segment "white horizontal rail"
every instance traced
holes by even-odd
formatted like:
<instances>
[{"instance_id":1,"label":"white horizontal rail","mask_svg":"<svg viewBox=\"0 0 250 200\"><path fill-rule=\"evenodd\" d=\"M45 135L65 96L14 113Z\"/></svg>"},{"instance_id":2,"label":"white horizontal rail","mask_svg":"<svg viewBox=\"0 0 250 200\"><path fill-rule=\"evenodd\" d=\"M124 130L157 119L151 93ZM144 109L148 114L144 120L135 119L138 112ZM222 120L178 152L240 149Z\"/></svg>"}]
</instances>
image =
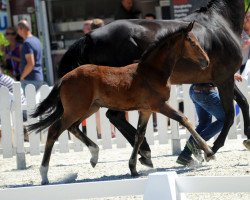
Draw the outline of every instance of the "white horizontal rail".
<instances>
[{"instance_id":1,"label":"white horizontal rail","mask_svg":"<svg viewBox=\"0 0 250 200\"><path fill-rule=\"evenodd\" d=\"M66 200L94 198L99 198L121 196L142 195L144 192L144 190L147 180L145 177L140 179L134 179L111 181L106 181L83 183L66 184L43 186L38 186L18 188L0 189L0 199L5 200L16 200L21 198L27 200L48 200L55 199Z\"/></svg>"},{"instance_id":2,"label":"white horizontal rail","mask_svg":"<svg viewBox=\"0 0 250 200\"><path fill-rule=\"evenodd\" d=\"M179 191L179 192L188 193L208 193L212 192L217 193L235 193L246 192L250 192L250 176L241 176L237 177L233 176L224 177L220 176L216 177L199 177L195 176L197 177L178 177L176 180L177 187Z\"/></svg>"},{"instance_id":3,"label":"white horizontal rail","mask_svg":"<svg viewBox=\"0 0 250 200\"><path fill-rule=\"evenodd\" d=\"M16 188L12 188L0 189L0 199L9 200L15 200L21 198L27 200L49 200L53 199L68 200L81 199L110 197L125 196L144 195L144 200L149 200L153 199L162 200L184 200L186 198L184 193L229 193L250 192L250 176L234 177L235 176L221 177L178 177L176 172L160 172L156 173L150 174L148 178L129 179L123 180L105 181L81 183L63 184L57 185L39 186Z\"/></svg>"}]
</instances>

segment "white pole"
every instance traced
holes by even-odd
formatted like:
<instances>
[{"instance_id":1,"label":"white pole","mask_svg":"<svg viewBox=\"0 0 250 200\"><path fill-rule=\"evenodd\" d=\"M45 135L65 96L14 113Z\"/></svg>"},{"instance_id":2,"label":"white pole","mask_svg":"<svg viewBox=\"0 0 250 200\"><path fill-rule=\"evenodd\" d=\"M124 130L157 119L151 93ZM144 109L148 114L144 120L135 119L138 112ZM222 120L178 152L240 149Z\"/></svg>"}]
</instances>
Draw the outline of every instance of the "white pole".
<instances>
[{"instance_id":1,"label":"white pole","mask_svg":"<svg viewBox=\"0 0 250 200\"><path fill-rule=\"evenodd\" d=\"M41 31L43 36L43 44L45 59L45 63L47 71L46 70L48 84L53 86L54 80L53 67L51 55L50 40L49 36L48 21L47 15L46 4L44 0L35 0L35 3L37 10L38 23L39 31Z\"/></svg>"}]
</instances>

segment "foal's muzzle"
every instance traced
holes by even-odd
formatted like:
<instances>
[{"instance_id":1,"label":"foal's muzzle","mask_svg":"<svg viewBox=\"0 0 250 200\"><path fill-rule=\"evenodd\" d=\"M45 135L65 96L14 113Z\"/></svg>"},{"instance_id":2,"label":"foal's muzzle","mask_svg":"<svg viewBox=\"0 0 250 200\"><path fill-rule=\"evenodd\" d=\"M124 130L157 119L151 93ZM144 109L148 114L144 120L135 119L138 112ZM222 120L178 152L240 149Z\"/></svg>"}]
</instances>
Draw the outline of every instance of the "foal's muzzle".
<instances>
[{"instance_id":1,"label":"foal's muzzle","mask_svg":"<svg viewBox=\"0 0 250 200\"><path fill-rule=\"evenodd\" d=\"M209 63L209 61L204 59L200 59L199 62L202 69L204 69L208 67Z\"/></svg>"}]
</instances>

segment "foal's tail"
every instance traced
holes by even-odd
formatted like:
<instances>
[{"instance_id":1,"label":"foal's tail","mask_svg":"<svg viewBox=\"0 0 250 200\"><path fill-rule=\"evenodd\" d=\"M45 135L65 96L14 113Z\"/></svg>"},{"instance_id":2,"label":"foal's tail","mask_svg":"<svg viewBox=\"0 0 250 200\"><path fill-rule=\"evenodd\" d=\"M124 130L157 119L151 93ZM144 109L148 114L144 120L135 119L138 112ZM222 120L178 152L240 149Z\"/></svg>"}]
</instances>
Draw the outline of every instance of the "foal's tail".
<instances>
[{"instance_id":1,"label":"foal's tail","mask_svg":"<svg viewBox=\"0 0 250 200\"><path fill-rule=\"evenodd\" d=\"M39 122L32 124L28 126L28 131L32 131L39 132L48 127L51 125L62 116L64 110L61 102L60 95L59 96L60 91L61 81L57 82L59 83L56 83L52 90L46 99L43 100L39 105L35 111L35 112L30 115L31 117L35 118L42 115L45 115Z\"/></svg>"}]
</instances>

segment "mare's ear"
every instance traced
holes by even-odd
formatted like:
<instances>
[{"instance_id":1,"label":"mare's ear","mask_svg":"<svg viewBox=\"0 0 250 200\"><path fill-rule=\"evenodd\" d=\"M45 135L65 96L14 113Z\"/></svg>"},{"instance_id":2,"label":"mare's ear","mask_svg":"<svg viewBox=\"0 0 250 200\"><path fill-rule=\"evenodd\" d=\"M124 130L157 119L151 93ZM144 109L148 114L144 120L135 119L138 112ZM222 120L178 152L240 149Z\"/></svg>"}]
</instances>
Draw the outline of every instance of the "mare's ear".
<instances>
[{"instance_id":1,"label":"mare's ear","mask_svg":"<svg viewBox=\"0 0 250 200\"><path fill-rule=\"evenodd\" d=\"M186 35L187 34L192 31L195 21L192 21L192 23L191 21L185 30Z\"/></svg>"}]
</instances>

